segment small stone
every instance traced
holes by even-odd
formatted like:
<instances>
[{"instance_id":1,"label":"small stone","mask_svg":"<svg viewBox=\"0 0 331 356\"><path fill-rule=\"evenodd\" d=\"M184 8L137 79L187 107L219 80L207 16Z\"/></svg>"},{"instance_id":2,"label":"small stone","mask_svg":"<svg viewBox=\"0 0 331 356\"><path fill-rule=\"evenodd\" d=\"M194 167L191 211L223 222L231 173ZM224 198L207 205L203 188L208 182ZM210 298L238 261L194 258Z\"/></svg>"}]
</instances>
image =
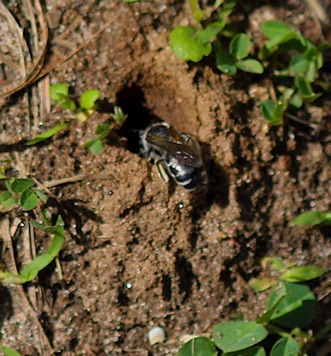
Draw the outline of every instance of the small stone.
<instances>
[{"instance_id":1,"label":"small stone","mask_svg":"<svg viewBox=\"0 0 331 356\"><path fill-rule=\"evenodd\" d=\"M165 341L166 337L166 335L164 329L160 327L155 327L151 329L150 329L148 333L148 340L151 346L152 345Z\"/></svg>"}]
</instances>

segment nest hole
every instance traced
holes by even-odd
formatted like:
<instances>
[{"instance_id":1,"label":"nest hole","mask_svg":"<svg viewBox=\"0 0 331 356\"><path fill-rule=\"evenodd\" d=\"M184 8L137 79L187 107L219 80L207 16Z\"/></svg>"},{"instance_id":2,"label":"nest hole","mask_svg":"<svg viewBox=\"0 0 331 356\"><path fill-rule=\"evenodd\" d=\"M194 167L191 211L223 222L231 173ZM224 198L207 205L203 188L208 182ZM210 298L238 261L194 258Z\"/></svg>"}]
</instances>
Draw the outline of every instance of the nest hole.
<instances>
[{"instance_id":1,"label":"nest hole","mask_svg":"<svg viewBox=\"0 0 331 356\"><path fill-rule=\"evenodd\" d=\"M117 93L116 98L117 105L122 108L123 112L127 115L127 117L119 132L119 136L127 138L127 147L129 151L139 154L140 150L140 138L141 132L154 122L163 121L151 112L151 110L146 107L146 100L142 88L137 85L132 85L132 86L124 88Z\"/></svg>"}]
</instances>

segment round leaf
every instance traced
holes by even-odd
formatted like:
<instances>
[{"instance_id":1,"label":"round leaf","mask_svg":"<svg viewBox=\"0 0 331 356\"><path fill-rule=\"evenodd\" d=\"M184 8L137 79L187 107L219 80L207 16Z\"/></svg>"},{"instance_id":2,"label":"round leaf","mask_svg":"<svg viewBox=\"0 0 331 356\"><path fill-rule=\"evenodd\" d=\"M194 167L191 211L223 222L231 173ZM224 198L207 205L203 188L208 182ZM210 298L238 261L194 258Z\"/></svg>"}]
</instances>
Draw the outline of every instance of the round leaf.
<instances>
[{"instance_id":1,"label":"round leaf","mask_svg":"<svg viewBox=\"0 0 331 356\"><path fill-rule=\"evenodd\" d=\"M262 74L264 70L263 66L259 61L252 59L245 59L247 60L243 60L236 63L236 66L243 71L251 73L260 74Z\"/></svg>"},{"instance_id":2,"label":"round leaf","mask_svg":"<svg viewBox=\"0 0 331 356\"><path fill-rule=\"evenodd\" d=\"M294 73L299 74L303 74L308 70L309 64L308 60L307 59L304 55L300 54L296 54L298 55L294 55L291 61L290 66L291 69Z\"/></svg>"},{"instance_id":3,"label":"round leaf","mask_svg":"<svg viewBox=\"0 0 331 356\"><path fill-rule=\"evenodd\" d=\"M58 99L57 101L61 108L66 109L72 110L72 111L76 109L76 105L74 101L68 97L61 94L58 94Z\"/></svg>"},{"instance_id":4,"label":"round leaf","mask_svg":"<svg viewBox=\"0 0 331 356\"><path fill-rule=\"evenodd\" d=\"M283 283L286 289L286 295L280 302L274 314L271 319L272 322L285 328L291 329L296 327L301 328L308 326L312 320L315 314L316 299L314 295L311 291L308 286L301 284L288 282L284 281ZM277 292L273 292L270 296L266 307L268 307L273 301Z\"/></svg>"},{"instance_id":5,"label":"round leaf","mask_svg":"<svg viewBox=\"0 0 331 356\"><path fill-rule=\"evenodd\" d=\"M21 196L20 203L23 209L26 210L31 210L38 206L38 198L36 194L32 191L29 189L28 189L24 191Z\"/></svg>"},{"instance_id":6,"label":"round leaf","mask_svg":"<svg viewBox=\"0 0 331 356\"><path fill-rule=\"evenodd\" d=\"M94 109L96 102L99 98L101 94L100 90L94 89L86 91L81 95L79 102L81 110L82 109L87 109L85 110Z\"/></svg>"},{"instance_id":7,"label":"round leaf","mask_svg":"<svg viewBox=\"0 0 331 356\"><path fill-rule=\"evenodd\" d=\"M237 70L234 58L225 50L221 47L217 48L216 49L216 65L218 69L224 73L229 75L233 75L236 74Z\"/></svg>"},{"instance_id":8,"label":"round leaf","mask_svg":"<svg viewBox=\"0 0 331 356\"><path fill-rule=\"evenodd\" d=\"M217 351L214 345L211 341L211 340L205 337L197 337L199 338L194 338L188 342L183 345L180 349L178 353L178 356L217 356Z\"/></svg>"},{"instance_id":9,"label":"round leaf","mask_svg":"<svg viewBox=\"0 0 331 356\"><path fill-rule=\"evenodd\" d=\"M0 201L1 205L5 208L7 208L11 206L17 202L15 198L10 191L6 191L0 194Z\"/></svg>"},{"instance_id":10,"label":"round leaf","mask_svg":"<svg viewBox=\"0 0 331 356\"><path fill-rule=\"evenodd\" d=\"M248 56L248 55L250 51L251 41L247 35L245 34L239 34L234 37L230 43L229 51L232 56L237 60L240 60Z\"/></svg>"},{"instance_id":11,"label":"round leaf","mask_svg":"<svg viewBox=\"0 0 331 356\"><path fill-rule=\"evenodd\" d=\"M57 83L50 86L50 96L51 100L58 101L59 101L59 95L61 95L67 97L69 92L69 87L65 84L61 83Z\"/></svg>"},{"instance_id":12,"label":"round leaf","mask_svg":"<svg viewBox=\"0 0 331 356\"><path fill-rule=\"evenodd\" d=\"M300 108L303 104L303 100L301 96L297 94L295 94L291 97L290 102L290 104L296 108Z\"/></svg>"},{"instance_id":13,"label":"round leaf","mask_svg":"<svg viewBox=\"0 0 331 356\"><path fill-rule=\"evenodd\" d=\"M219 347L222 351L227 352L232 352L242 350L252 346L258 343L266 337L268 333L264 326L260 324L253 322L231 321L232 322L223 323L216 325L213 329L213 339L217 347Z\"/></svg>"},{"instance_id":14,"label":"round leaf","mask_svg":"<svg viewBox=\"0 0 331 356\"><path fill-rule=\"evenodd\" d=\"M188 61L199 62L204 56L208 56L211 52L212 48L210 43L203 43L199 36L199 30L197 29L185 26L179 26L172 30L169 37L170 41L170 47L176 55L180 59Z\"/></svg>"},{"instance_id":15,"label":"round leaf","mask_svg":"<svg viewBox=\"0 0 331 356\"><path fill-rule=\"evenodd\" d=\"M281 105L276 104L270 100L265 100L267 101L262 102L262 110L263 116L267 119L269 124L272 125L276 126L282 124L283 120L283 110Z\"/></svg>"},{"instance_id":16,"label":"round leaf","mask_svg":"<svg viewBox=\"0 0 331 356\"><path fill-rule=\"evenodd\" d=\"M271 351L270 356L295 356L299 354L300 348L298 344L293 338L289 337L285 337L277 341L274 345Z\"/></svg>"},{"instance_id":17,"label":"round leaf","mask_svg":"<svg viewBox=\"0 0 331 356\"><path fill-rule=\"evenodd\" d=\"M12 191L19 193L21 193L30 187L34 186L36 184L32 180L24 178L19 178L14 180L11 186Z\"/></svg>"},{"instance_id":18,"label":"round leaf","mask_svg":"<svg viewBox=\"0 0 331 356\"><path fill-rule=\"evenodd\" d=\"M98 139L94 139L89 141L84 145L86 146L92 153L97 154L101 153L104 147L102 140Z\"/></svg>"}]
</instances>

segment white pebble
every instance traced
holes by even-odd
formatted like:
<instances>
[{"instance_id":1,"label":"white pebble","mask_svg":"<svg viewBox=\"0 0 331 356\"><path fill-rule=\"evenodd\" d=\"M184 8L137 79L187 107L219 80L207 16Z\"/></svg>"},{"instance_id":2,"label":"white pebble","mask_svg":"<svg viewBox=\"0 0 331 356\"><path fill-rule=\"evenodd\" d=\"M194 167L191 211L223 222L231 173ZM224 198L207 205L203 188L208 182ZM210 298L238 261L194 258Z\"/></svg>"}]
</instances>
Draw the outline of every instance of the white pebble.
<instances>
[{"instance_id":1,"label":"white pebble","mask_svg":"<svg viewBox=\"0 0 331 356\"><path fill-rule=\"evenodd\" d=\"M160 327L155 327L151 329L150 329L148 333L148 340L151 346L152 345L165 341L166 337L166 335L164 329Z\"/></svg>"}]
</instances>

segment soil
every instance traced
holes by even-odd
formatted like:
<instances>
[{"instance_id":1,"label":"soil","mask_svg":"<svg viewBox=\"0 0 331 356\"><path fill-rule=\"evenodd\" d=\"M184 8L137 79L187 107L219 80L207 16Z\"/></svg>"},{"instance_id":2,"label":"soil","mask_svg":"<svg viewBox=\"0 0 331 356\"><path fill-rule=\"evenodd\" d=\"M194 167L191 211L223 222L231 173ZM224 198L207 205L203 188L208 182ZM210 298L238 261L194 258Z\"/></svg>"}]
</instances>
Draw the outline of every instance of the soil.
<instances>
[{"instance_id":1,"label":"soil","mask_svg":"<svg viewBox=\"0 0 331 356\"><path fill-rule=\"evenodd\" d=\"M32 282L22 287L13 285L1 287L1 343L27 355L125 355L176 355L185 335L208 335L215 324L240 315L247 320L254 320L262 313L267 294L254 294L247 283L251 278L261 276L261 257L278 256L287 262L324 267L329 272L311 285L319 301L316 319L312 326L314 330L331 317L330 278L331 254L330 228L294 226L291 220L300 213L313 209L330 211L331 205L331 138L330 131L317 132L287 119L281 127L269 127L262 117L259 104L269 91L267 77L241 73L231 77L220 74L208 58L197 64L182 62L169 49L168 36L173 26L189 24L190 14L187 2L172 0L128 4L122 1L100 1L46 0L43 9L50 30L45 66L60 59L88 39L110 21L109 26L65 63L56 67L46 78L6 99L1 109L0 160L13 176L30 176L43 183L85 174L90 178L50 189L51 197L46 205L53 213L62 215L66 225L66 240L57 262L50 265ZM143 125L152 116L167 121L178 130L195 135L200 143L209 179L206 195L196 197L171 181L167 185L159 176L158 170L132 148L123 130L113 130L102 153L95 156L83 144L92 138L98 124L111 121L107 109L94 114L84 123L74 119L72 113L50 103L48 92L49 81L69 84L76 99L86 89L100 88L104 104L119 104L129 114L130 126ZM321 41L324 32L320 24L301 0L278 1L249 1L239 5L232 17L236 26L262 44L259 27L264 20L279 19L296 26L310 39ZM2 216L2 230L10 231L16 256L23 263L29 231L28 220L35 218L35 214L16 209ZM325 127L330 124L330 103L323 97L303 113L305 119ZM68 122L69 128L41 144L29 147L21 143L56 124L61 120ZM32 25L25 17L23 6L9 0L6 5L22 28L28 31ZM148 343L147 332L154 326L162 326L168 335L165 342L152 346ZM14 49L6 51L17 63L19 55L15 53L15 32L2 33L1 45L7 41ZM37 254L48 244L46 237L38 232L35 241ZM5 84L11 85L23 77L12 67ZM9 261L8 241L3 243L3 260Z\"/></svg>"}]
</instances>

